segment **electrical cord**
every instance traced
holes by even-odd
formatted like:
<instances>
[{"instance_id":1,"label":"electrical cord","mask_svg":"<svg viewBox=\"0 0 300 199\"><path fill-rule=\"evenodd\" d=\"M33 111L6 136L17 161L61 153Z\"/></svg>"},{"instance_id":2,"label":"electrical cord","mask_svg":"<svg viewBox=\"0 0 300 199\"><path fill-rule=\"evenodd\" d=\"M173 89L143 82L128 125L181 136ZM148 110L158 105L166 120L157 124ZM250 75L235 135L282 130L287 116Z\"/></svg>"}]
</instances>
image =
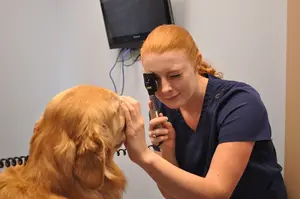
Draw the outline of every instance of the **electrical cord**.
<instances>
[{"instance_id":1,"label":"electrical cord","mask_svg":"<svg viewBox=\"0 0 300 199\"><path fill-rule=\"evenodd\" d=\"M11 167L19 165L25 165L29 157L29 155L25 156L15 157L12 158L10 157L8 158L4 158L0 159L0 169L6 167ZM125 156L127 155L127 150L121 148L116 151L116 155L121 157L122 153L124 157ZM151 146L153 149L153 145L149 145L148 147L150 150Z\"/></svg>"},{"instance_id":2,"label":"electrical cord","mask_svg":"<svg viewBox=\"0 0 300 199\"><path fill-rule=\"evenodd\" d=\"M124 62L125 58L124 58L128 52L131 52L131 49L128 49L123 53L122 58L122 68L121 66L122 72L122 87L121 94L119 95L123 95L124 91L125 83L125 77L124 66Z\"/></svg>"},{"instance_id":3,"label":"electrical cord","mask_svg":"<svg viewBox=\"0 0 300 199\"><path fill-rule=\"evenodd\" d=\"M141 59L139 59L140 57L140 53L133 61L133 62L129 64L125 64L126 67L129 67L133 65L139 60Z\"/></svg>"},{"instance_id":4,"label":"electrical cord","mask_svg":"<svg viewBox=\"0 0 300 199\"><path fill-rule=\"evenodd\" d=\"M0 159L0 168L4 168L5 165L5 167L16 166L18 163L18 165L22 165L26 163L28 159L29 156L19 156L21 157L6 158L8 159L2 158L4 159Z\"/></svg>"},{"instance_id":5,"label":"electrical cord","mask_svg":"<svg viewBox=\"0 0 300 199\"><path fill-rule=\"evenodd\" d=\"M121 151L125 157L127 154L127 150L125 149L119 149L118 151L117 149L116 155L119 156L121 155ZM154 145L148 145L148 147L149 149L154 147Z\"/></svg>"},{"instance_id":6,"label":"electrical cord","mask_svg":"<svg viewBox=\"0 0 300 199\"><path fill-rule=\"evenodd\" d=\"M127 61L132 58L133 55L132 54L133 50L129 48L125 49L124 50L124 48L120 50L114 63L112 67L109 72L109 75L111 80L113 84L114 90L117 94L118 92L118 90L115 82L112 76L112 73L118 63L120 62L122 63L121 67L122 79L122 86L120 95L123 95L125 86L125 74L124 67L128 67L132 66L139 60L140 56L140 54L135 58L134 59L132 63L128 64L125 63L125 61ZM130 57L126 59L125 60L126 55L130 52ZM121 56L121 60L119 60L120 58ZM125 50L125 53L124 51Z\"/></svg>"},{"instance_id":7,"label":"electrical cord","mask_svg":"<svg viewBox=\"0 0 300 199\"><path fill-rule=\"evenodd\" d=\"M117 93L117 90L116 85L112 76L112 72L114 69L116 65L119 61L118 61L120 56L124 49L121 49L118 54L114 64L113 65L109 72L109 75L114 87L115 92Z\"/></svg>"}]
</instances>

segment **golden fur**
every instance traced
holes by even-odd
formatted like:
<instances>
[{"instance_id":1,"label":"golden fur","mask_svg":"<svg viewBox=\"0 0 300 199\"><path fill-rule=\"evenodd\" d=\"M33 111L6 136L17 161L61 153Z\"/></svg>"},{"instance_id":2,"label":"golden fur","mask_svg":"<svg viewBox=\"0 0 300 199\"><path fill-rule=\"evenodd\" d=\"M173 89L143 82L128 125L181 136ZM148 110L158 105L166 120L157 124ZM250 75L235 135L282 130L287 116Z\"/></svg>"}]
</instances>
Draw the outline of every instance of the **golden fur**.
<instances>
[{"instance_id":1,"label":"golden fur","mask_svg":"<svg viewBox=\"0 0 300 199\"><path fill-rule=\"evenodd\" d=\"M120 100L118 96L111 91L95 86L85 85L81 85L69 89L56 95L47 106L43 114L39 120L35 125L33 135L30 142L30 147L29 158L26 165L7 168L0 175L0 199L121 199L126 186L126 181L125 177L120 169L115 163L113 159L116 151L122 144L125 138L124 130L125 126L125 118L120 106Z\"/></svg>"}]
</instances>

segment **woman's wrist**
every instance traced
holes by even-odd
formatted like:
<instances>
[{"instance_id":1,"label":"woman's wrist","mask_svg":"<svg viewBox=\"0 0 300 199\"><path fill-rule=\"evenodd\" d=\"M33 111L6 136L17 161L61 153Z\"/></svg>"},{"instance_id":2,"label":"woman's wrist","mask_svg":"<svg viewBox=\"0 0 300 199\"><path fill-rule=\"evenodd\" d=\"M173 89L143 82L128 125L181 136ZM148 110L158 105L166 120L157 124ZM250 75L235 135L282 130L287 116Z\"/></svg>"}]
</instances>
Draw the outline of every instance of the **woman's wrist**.
<instances>
[{"instance_id":1,"label":"woman's wrist","mask_svg":"<svg viewBox=\"0 0 300 199\"><path fill-rule=\"evenodd\" d=\"M162 155L165 156L175 156L175 147L172 146L171 148L169 145L162 145L161 150Z\"/></svg>"},{"instance_id":2,"label":"woman's wrist","mask_svg":"<svg viewBox=\"0 0 300 199\"><path fill-rule=\"evenodd\" d=\"M140 160L137 164L141 166L142 167L148 165L150 165L157 154L152 151L149 149L145 151L142 156Z\"/></svg>"},{"instance_id":3,"label":"woman's wrist","mask_svg":"<svg viewBox=\"0 0 300 199\"><path fill-rule=\"evenodd\" d=\"M175 150L174 149L170 149L168 148L169 149L164 148L162 151L161 156L169 162L176 166L178 166L178 164L176 158Z\"/></svg>"}]
</instances>

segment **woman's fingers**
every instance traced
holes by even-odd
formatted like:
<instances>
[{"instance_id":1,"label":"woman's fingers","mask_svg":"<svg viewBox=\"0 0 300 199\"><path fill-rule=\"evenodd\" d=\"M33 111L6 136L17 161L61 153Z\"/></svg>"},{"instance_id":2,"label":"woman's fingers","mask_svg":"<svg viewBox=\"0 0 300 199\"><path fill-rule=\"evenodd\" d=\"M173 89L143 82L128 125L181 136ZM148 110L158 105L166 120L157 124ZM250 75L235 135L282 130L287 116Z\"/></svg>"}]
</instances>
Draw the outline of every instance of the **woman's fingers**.
<instances>
[{"instance_id":1,"label":"woman's fingers","mask_svg":"<svg viewBox=\"0 0 300 199\"><path fill-rule=\"evenodd\" d=\"M162 117L153 118L155 119L150 120L149 125L149 129L150 131L156 128L163 123L167 122L168 120L168 118L164 116L160 116Z\"/></svg>"},{"instance_id":2,"label":"woman's fingers","mask_svg":"<svg viewBox=\"0 0 300 199\"><path fill-rule=\"evenodd\" d=\"M166 141L164 140L168 140L168 135L162 135L160 136L155 138L151 137L150 138L151 143L155 145L157 145L161 142Z\"/></svg>"},{"instance_id":3,"label":"woman's fingers","mask_svg":"<svg viewBox=\"0 0 300 199\"><path fill-rule=\"evenodd\" d=\"M152 144L157 145L159 143L168 139L168 130L163 128L159 128L161 129L156 129L152 131L149 132L149 134L150 140Z\"/></svg>"},{"instance_id":4,"label":"woman's fingers","mask_svg":"<svg viewBox=\"0 0 300 199\"><path fill-rule=\"evenodd\" d=\"M120 97L122 101L127 107L131 116L134 117L136 117L138 114L140 110L139 102L134 99L130 97L126 97L122 96Z\"/></svg>"},{"instance_id":5,"label":"woman's fingers","mask_svg":"<svg viewBox=\"0 0 300 199\"><path fill-rule=\"evenodd\" d=\"M140 129L143 124L143 119L141 116L139 108L139 104L137 101L130 97L121 96L120 98L121 100L121 105L125 115L126 129L126 135L130 135L129 134L132 136L136 134L137 129Z\"/></svg>"},{"instance_id":6,"label":"woman's fingers","mask_svg":"<svg viewBox=\"0 0 300 199\"><path fill-rule=\"evenodd\" d=\"M157 137L163 135L167 135L168 133L168 129L162 128L160 129L156 129L152 131L149 132L149 136L152 137Z\"/></svg>"},{"instance_id":7,"label":"woman's fingers","mask_svg":"<svg viewBox=\"0 0 300 199\"><path fill-rule=\"evenodd\" d=\"M164 128L168 129L169 130L173 130L173 126L172 123L171 123L167 121L168 122L166 122L162 124Z\"/></svg>"},{"instance_id":8,"label":"woman's fingers","mask_svg":"<svg viewBox=\"0 0 300 199\"><path fill-rule=\"evenodd\" d=\"M121 107L123 111L125 116L125 120L126 126L127 128L125 129L127 129L131 127L132 125L132 121L130 113L128 106L125 102L122 102L121 105Z\"/></svg>"}]
</instances>

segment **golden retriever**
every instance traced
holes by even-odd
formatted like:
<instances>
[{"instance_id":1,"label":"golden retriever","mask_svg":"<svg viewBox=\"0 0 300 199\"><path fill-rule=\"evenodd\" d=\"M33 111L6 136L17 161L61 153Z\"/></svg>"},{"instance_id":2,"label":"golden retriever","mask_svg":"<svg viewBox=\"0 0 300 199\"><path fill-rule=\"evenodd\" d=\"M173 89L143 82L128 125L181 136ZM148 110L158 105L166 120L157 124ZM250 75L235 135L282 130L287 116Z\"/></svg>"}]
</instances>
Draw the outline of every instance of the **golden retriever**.
<instances>
[{"instance_id":1,"label":"golden retriever","mask_svg":"<svg viewBox=\"0 0 300 199\"><path fill-rule=\"evenodd\" d=\"M123 173L113 160L115 152L120 148L125 139L125 118L121 108L121 102L117 94L109 90L100 87L89 85L79 85L64 91L55 96L50 102L39 120L35 125L30 143L29 157L27 163L21 166L9 167L0 174L0 199L120 199L125 191L126 185L126 179Z\"/></svg>"}]
</instances>

